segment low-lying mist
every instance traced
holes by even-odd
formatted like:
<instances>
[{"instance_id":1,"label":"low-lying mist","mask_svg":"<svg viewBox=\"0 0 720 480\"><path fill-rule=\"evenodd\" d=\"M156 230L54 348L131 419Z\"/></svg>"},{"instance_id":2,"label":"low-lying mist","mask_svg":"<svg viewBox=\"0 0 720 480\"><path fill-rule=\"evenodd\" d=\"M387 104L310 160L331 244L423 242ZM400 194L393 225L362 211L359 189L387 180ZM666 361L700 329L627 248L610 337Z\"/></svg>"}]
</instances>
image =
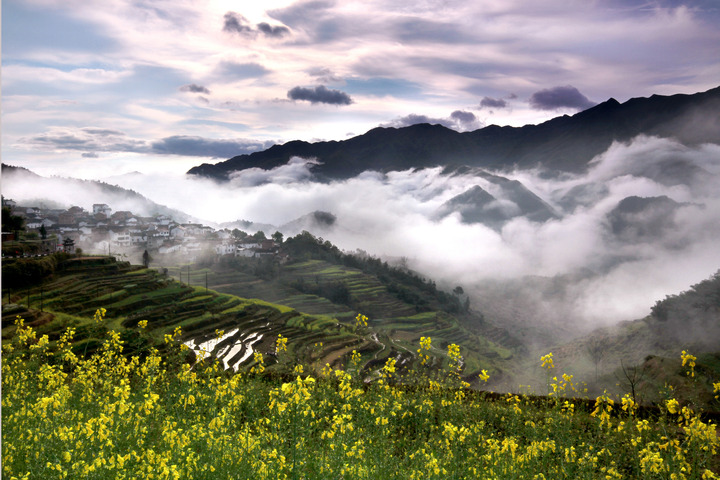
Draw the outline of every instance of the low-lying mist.
<instances>
[{"instance_id":1,"label":"low-lying mist","mask_svg":"<svg viewBox=\"0 0 720 480\"><path fill-rule=\"evenodd\" d=\"M316 182L311 171L317 160L293 158L287 165L268 171L253 169L237 172L227 184L186 176L133 175L114 177L111 182L136 191L156 202L216 224L243 219L273 225L290 236L304 228L348 251L361 249L376 256L407 259L409 267L436 280L440 286L451 288L459 284L471 296L473 308L483 311L488 318L527 335L568 337L596 327L646 316L657 299L682 291L720 269L720 191L717 187L720 174L720 146L711 144L688 147L672 140L642 136L628 143L617 143L592 161L586 173L577 175L537 170L491 172L468 168L448 173L439 168L383 173L369 171L346 181ZM41 196L29 186L3 184L4 196L20 201ZM55 190L53 200L87 207L87 193ZM315 211L330 212L337 219L333 222L313 222L314 216L294 221Z\"/></svg>"}]
</instances>

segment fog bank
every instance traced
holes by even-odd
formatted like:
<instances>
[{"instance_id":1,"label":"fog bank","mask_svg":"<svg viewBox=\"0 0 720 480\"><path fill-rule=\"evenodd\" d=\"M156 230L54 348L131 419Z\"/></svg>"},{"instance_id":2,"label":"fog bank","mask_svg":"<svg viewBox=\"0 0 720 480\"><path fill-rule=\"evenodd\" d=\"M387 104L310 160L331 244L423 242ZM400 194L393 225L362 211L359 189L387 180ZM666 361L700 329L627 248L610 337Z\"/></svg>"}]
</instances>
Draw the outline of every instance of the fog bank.
<instances>
[{"instance_id":1,"label":"fog bank","mask_svg":"<svg viewBox=\"0 0 720 480\"><path fill-rule=\"evenodd\" d=\"M509 327L545 323L571 332L645 316L654 302L712 275L720 266L720 191L717 187L720 170L720 146L709 144L691 148L668 139L641 136L628 143L617 143L593 160L587 173L576 175L550 175L537 169L502 173L474 170L444 176L441 168L386 173L366 172L350 180L321 183L313 180L314 159L292 159L288 164L269 171L250 169L235 173L229 183L219 184L207 179L184 176L132 175L113 177L112 182L141 193L154 201L212 223L246 220L282 226L314 211L330 212L337 218L333 224L307 225L308 230L348 251L361 249L378 256L407 258L410 267L448 287L460 285L472 296L472 305ZM56 200L71 204L94 203L93 192L55 191ZM17 201L43 193L3 184L4 195ZM297 234L303 223L295 222L283 230L286 235ZM117 210L131 206L110 205Z\"/></svg>"}]
</instances>

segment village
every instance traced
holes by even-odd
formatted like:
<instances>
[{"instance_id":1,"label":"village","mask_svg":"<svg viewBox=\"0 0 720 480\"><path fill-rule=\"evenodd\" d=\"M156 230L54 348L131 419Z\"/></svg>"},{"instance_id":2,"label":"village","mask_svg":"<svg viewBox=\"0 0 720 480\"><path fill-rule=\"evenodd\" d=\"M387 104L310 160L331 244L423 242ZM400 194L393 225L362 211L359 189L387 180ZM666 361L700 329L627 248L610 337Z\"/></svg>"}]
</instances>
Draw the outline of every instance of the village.
<instances>
[{"instance_id":1,"label":"village","mask_svg":"<svg viewBox=\"0 0 720 480\"><path fill-rule=\"evenodd\" d=\"M275 232L270 239L261 231L251 235L238 229L217 229L197 223L179 223L169 216L162 214L146 217L127 211L115 211L107 204L93 204L91 212L75 205L67 209L19 206L11 199L2 198L2 207L12 215L23 219L24 235L17 231L11 231L4 225L2 236L3 243L10 242L22 243L26 247L33 244L35 248L16 249L15 255L41 255L61 251L74 254L79 251L88 254L134 257L146 251L153 255L182 255L192 262L200 254L214 253L219 256L229 255L243 257L278 256L283 233ZM5 248L2 256L9 255Z\"/></svg>"}]
</instances>

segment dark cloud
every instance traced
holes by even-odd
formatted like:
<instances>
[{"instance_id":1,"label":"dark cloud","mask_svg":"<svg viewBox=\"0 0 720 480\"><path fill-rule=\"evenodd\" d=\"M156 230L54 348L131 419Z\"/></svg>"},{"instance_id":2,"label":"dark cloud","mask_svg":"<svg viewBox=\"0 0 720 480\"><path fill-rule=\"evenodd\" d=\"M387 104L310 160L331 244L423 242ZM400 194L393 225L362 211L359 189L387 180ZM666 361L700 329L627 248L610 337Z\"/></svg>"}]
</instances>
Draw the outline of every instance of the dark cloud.
<instances>
[{"instance_id":1,"label":"dark cloud","mask_svg":"<svg viewBox=\"0 0 720 480\"><path fill-rule=\"evenodd\" d=\"M199 93L210 94L210 90L207 88L203 86L195 84L187 84L189 85L184 85L179 88L179 90L184 92Z\"/></svg>"},{"instance_id":2,"label":"dark cloud","mask_svg":"<svg viewBox=\"0 0 720 480\"><path fill-rule=\"evenodd\" d=\"M451 113L450 118L439 118L418 114L410 114L404 117L401 117L385 124L381 124L382 127L391 127L400 128L423 123L434 124L438 124L457 131L471 131L479 128L483 125L472 112L462 111L458 110Z\"/></svg>"},{"instance_id":3,"label":"dark cloud","mask_svg":"<svg viewBox=\"0 0 720 480\"><path fill-rule=\"evenodd\" d=\"M503 99L485 96L480 103L480 108L504 108L507 106L507 102Z\"/></svg>"},{"instance_id":4,"label":"dark cloud","mask_svg":"<svg viewBox=\"0 0 720 480\"><path fill-rule=\"evenodd\" d=\"M263 22L258 24L257 25L257 29L266 35L270 37L279 38L290 34L289 28L282 26L272 26L267 23Z\"/></svg>"},{"instance_id":5,"label":"dark cloud","mask_svg":"<svg viewBox=\"0 0 720 480\"><path fill-rule=\"evenodd\" d=\"M253 29L250 25L248 20L243 16L234 12L227 12L224 16L224 20L223 31L231 33L237 33L243 35L253 35Z\"/></svg>"},{"instance_id":6,"label":"dark cloud","mask_svg":"<svg viewBox=\"0 0 720 480\"><path fill-rule=\"evenodd\" d=\"M295 100L302 100L311 102L313 104L318 103L322 103L338 105L348 105L354 102L347 93L337 90L329 89L321 85L314 88L309 88L297 86L288 91L287 94L288 98Z\"/></svg>"},{"instance_id":7,"label":"dark cloud","mask_svg":"<svg viewBox=\"0 0 720 480\"><path fill-rule=\"evenodd\" d=\"M423 123L442 125L451 129L454 122L448 119L430 117L426 115L418 114L409 114L409 115L395 119L385 124L381 124L382 127L391 127L400 128Z\"/></svg>"},{"instance_id":8,"label":"dark cloud","mask_svg":"<svg viewBox=\"0 0 720 480\"><path fill-rule=\"evenodd\" d=\"M477 121L477 117L471 112L458 110L451 113L451 118L458 122L463 124L467 124L472 123Z\"/></svg>"},{"instance_id":9,"label":"dark cloud","mask_svg":"<svg viewBox=\"0 0 720 480\"><path fill-rule=\"evenodd\" d=\"M123 132L112 130L89 127L74 130L56 129L52 131L20 139L21 143L37 148L42 149L83 151L90 153L101 151L120 151L142 153L147 152L146 142L129 138Z\"/></svg>"},{"instance_id":10,"label":"dark cloud","mask_svg":"<svg viewBox=\"0 0 720 480\"><path fill-rule=\"evenodd\" d=\"M171 136L151 143L150 148L153 153L166 154L172 154L190 156L205 156L225 158L229 158L237 155L250 153L265 149L272 145L275 142L262 142L244 139L209 139L196 136Z\"/></svg>"},{"instance_id":11,"label":"dark cloud","mask_svg":"<svg viewBox=\"0 0 720 480\"><path fill-rule=\"evenodd\" d=\"M22 143L40 149L75 151L81 151L84 158L98 158L97 152L126 152L152 154L193 156L225 158L266 149L273 145L273 141L259 141L247 139L209 139L196 136L173 136L150 142L129 137L124 132L88 127L72 131L66 130L57 130L21 139Z\"/></svg>"},{"instance_id":12,"label":"dark cloud","mask_svg":"<svg viewBox=\"0 0 720 480\"><path fill-rule=\"evenodd\" d=\"M253 37L260 33L268 37L275 38L279 38L290 34L290 29L282 25L273 26L265 22L261 22L254 26L250 23L248 19L241 15L235 12L227 12L224 16L224 20L223 31L231 33L235 33L246 36Z\"/></svg>"},{"instance_id":13,"label":"dark cloud","mask_svg":"<svg viewBox=\"0 0 720 480\"><path fill-rule=\"evenodd\" d=\"M569 85L567 86L560 86L542 90L534 93L529 100L532 107L539 110L553 110L561 108L571 108L579 110L584 110L597 104L591 101L576 88Z\"/></svg>"}]
</instances>

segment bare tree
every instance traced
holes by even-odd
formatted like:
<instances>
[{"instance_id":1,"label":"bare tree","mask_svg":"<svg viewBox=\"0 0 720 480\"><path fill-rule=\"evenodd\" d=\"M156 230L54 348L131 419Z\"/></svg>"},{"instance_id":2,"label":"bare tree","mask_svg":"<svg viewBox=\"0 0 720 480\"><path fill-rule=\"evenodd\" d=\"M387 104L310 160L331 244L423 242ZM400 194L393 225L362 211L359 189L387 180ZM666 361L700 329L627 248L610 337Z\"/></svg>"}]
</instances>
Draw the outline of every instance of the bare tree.
<instances>
[{"instance_id":1,"label":"bare tree","mask_svg":"<svg viewBox=\"0 0 720 480\"><path fill-rule=\"evenodd\" d=\"M644 378L647 372L647 367L644 363L642 366L626 367L621 360L621 366L623 375L631 391L633 402L638 403L637 396L636 394L640 384Z\"/></svg>"}]
</instances>

